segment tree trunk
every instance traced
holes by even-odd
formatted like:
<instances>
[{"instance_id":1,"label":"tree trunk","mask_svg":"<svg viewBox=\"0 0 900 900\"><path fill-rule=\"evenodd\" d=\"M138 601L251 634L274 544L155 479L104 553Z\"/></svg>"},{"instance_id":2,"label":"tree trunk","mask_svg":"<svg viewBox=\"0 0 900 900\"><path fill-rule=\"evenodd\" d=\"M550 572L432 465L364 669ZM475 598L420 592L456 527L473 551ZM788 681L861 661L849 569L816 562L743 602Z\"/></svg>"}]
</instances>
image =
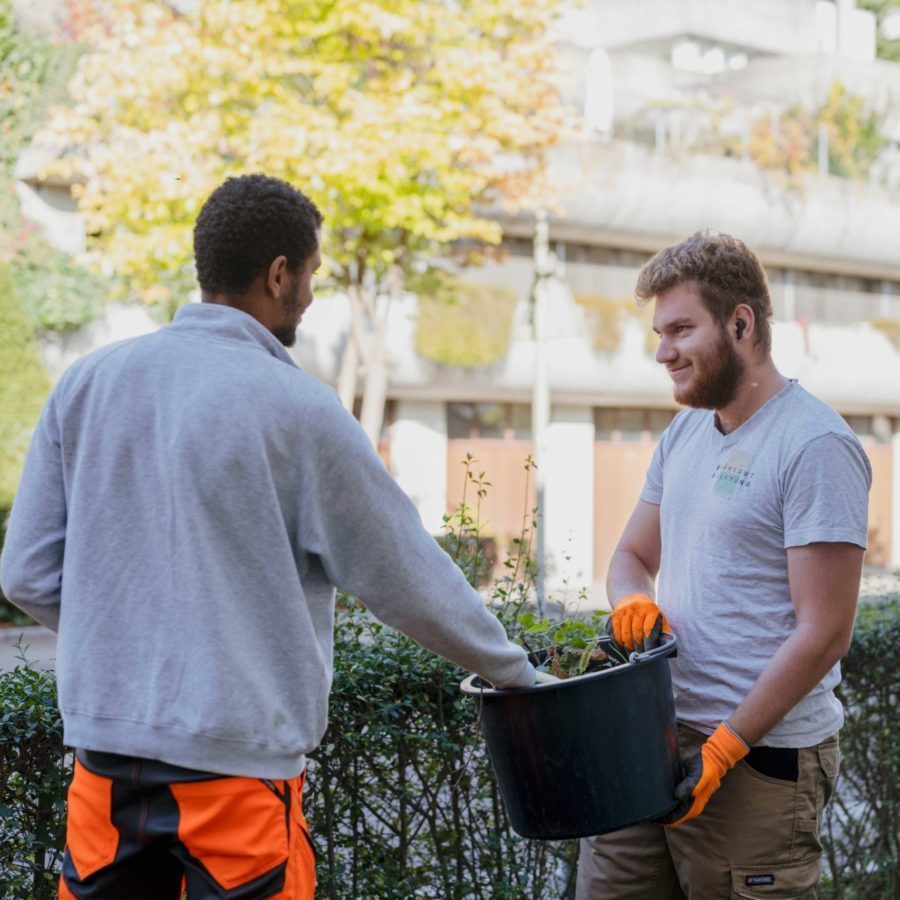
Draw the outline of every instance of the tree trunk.
<instances>
[{"instance_id":1,"label":"tree trunk","mask_svg":"<svg viewBox=\"0 0 900 900\"><path fill-rule=\"evenodd\" d=\"M351 317L348 336L341 362L337 386L339 397L345 408L352 412L361 362L364 374L360 423L373 446L377 448L382 427L388 380L388 358L386 349L387 321L391 300L399 291L399 276L390 278L391 291L386 295L378 295L373 287L351 285L348 290L351 307Z\"/></svg>"},{"instance_id":2,"label":"tree trunk","mask_svg":"<svg viewBox=\"0 0 900 900\"><path fill-rule=\"evenodd\" d=\"M337 391L343 407L352 413L355 400L360 361L364 354L366 319L365 307L358 286L352 284L347 291L350 307L350 318L346 342L337 379Z\"/></svg>"},{"instance_id":3,"label":"tree trunk","mask_svg":"<svg viewBox=\"0 0 900 900\"><path fill-rule=\"evenodd\" d=\"M348 333L346 344L341 358L341 362L337 380L337 390L340 401L344 408L352 413L355 399L359 360L359 354L356 341L352 332Z\"/></svg>"},{"instance_id":4,"label":"tree trunk","mask_svg":"<svg viewBox=\"0 0 900 900\"><path fill-rule=\"evenodd\" d=\"M388 365L386 343L387 318L390 303L388 298L383 298L381 303L377 303L375 320L369 343L360 422L362 427L373 446L377 449L383 422L388 380Z\"/></svg>"}]
</instances>

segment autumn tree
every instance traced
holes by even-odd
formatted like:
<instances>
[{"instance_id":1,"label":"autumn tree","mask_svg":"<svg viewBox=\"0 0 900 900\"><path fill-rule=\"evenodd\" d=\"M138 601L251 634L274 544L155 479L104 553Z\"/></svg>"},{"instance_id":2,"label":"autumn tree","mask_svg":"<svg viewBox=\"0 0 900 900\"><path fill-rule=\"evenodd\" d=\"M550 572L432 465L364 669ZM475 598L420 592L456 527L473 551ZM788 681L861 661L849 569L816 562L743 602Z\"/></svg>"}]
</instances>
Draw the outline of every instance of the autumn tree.
<instances>
[{"instance_id":1,"label":"autumn tree","mask_svg":"<svg viewBox=\"0 0 900 900\"><path fill-rule=\"evenodd\" d=\"M54 170L71 178L97 260L115 268L145 302L174 309L192 284L191 227L202 200L224 177L256 170L287 179L309 193L325 215L324 249L332 277L351 299L354 320L339 375L339 391L346 406L353 404L359 374L364 374L362 423L374 442L380 430L387 380L384 336L387 309L413 275L462 245L498 243L498 225L479 212L485 204L524 204L542 188L543 154L563 134L566 116L555 81L554 52L548 33L560 0L203 0L187 14L160 3L114 0L103 28L94 33L95 50L83 57L70 87L72 106L59 113L45 138L65 153Z\"/></svg>"}]
</instances>

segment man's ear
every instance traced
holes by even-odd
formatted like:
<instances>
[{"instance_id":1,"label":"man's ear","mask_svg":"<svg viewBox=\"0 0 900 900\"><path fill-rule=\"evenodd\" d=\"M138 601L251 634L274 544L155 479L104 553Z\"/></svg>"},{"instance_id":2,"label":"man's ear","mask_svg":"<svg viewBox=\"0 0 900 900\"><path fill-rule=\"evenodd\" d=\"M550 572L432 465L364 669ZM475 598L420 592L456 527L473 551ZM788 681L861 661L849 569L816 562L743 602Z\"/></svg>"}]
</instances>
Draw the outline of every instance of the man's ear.
<instances>
[{"instance_id":1,"label":"man's ear","mask_svg":"<svg viewBox=\"0 0 900 900\"><path fill-rule=\"evenodd\" d=\"M285 289L289 274L288 270L287 259L284 255L276 257L270 264L266 276L266 290L276 298L280 298Z\"/></svg>"},{"instance_id":2,"label":"man's ear","mask_svg":"<svg viewBox=\"0 0 900 900\"><path fill-rule=\"evenodd\" d=\"M745 304L740 304L736 307L732 317L732 321L733 333L737 341L741 341L745 335L752 336L755 330L755 316L752 308Z\"/></svg>"}]
</instances>

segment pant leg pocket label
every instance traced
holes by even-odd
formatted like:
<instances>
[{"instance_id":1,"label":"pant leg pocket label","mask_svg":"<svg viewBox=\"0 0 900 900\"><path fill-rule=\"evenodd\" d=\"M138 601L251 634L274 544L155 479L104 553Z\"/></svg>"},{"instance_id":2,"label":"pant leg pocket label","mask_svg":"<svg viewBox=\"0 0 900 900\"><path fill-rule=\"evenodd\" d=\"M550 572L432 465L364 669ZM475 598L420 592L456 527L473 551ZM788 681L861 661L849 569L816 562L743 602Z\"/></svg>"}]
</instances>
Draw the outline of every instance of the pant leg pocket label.
<instances>
[{"instance_id":1,"label":"pant leg pocket label","mask_svg":"<svg viewBox=\"0 0 900 900\"><path fill-rule=\"evenodd\" d=\"M781 898L781 900L804 900L815 897L815 890L820 874L820 862L817 857L794 863L771 866L732 866L732 897L743 898L750 900L766 900L766 898Z\"/></svg>"}]
</instances>

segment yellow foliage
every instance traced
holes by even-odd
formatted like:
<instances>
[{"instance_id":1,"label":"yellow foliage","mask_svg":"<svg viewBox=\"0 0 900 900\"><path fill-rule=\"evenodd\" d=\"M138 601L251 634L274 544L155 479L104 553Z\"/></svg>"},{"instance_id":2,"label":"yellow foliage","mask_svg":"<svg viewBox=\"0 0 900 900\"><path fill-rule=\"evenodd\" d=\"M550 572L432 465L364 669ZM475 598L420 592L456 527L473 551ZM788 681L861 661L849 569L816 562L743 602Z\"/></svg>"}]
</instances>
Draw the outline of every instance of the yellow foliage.
<instances>
[{"instance_id":1,"label":"yellow foliage","mask_svg":"<svg viewBox=\"0 0 900 900\"><path fill-rule=\"evenodd\" d=\"M473 210L476 203L498 199L521 205L545 189L543 155L567 130L567 116L553 82L553 49L546 37L560 0L482 0L457 4L439 0L230 0L201 0L195 11L183 15L166 4L112 0L107 24L91 34L94 49L83 57L69 88L74 105L57 113L43 138L67 153L52 171L77 182L79 207L86 217L91 251L112 261L149 303L164 284L177 298L192 282L191 227L201 202L224 177L258 170L288 180L310 194L326 216L325 248L337 279L346 285L372 270L378 278L395 265L408 272L414 261L459 238L496 242L500 231Z\"/></svg>"}]
</instances>

